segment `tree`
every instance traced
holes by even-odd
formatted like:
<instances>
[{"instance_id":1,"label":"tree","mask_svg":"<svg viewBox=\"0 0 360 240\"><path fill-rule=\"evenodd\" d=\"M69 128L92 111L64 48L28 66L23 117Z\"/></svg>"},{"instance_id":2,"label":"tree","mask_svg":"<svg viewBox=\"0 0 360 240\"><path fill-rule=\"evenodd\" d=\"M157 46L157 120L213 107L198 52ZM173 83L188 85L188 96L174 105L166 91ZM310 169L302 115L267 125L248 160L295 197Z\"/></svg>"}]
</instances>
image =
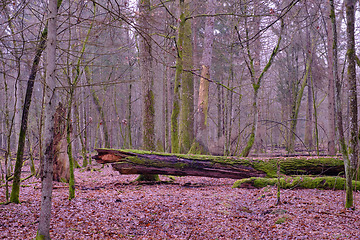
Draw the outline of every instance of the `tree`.
<instances>
[{"instance_id":1,"label":"tree","mask_svg":"<svg viewBox=\"0 0 360 240\"><path fill-rule=\"evenodd\" d=\"M139 4L140 16L139 20L142 27L142 34L140 37L139 49L140 51L140 64L142 85L143 103L143 143L144 149L149 150L155 150L155 143L154 120L155 116L154 99L153 87L154 83L153 63L152 48L151 30L151 26L149 22L151 18L150 13L150 0L140 0Z\"/></svg>"},{"instance_id":2,"label":"tree","mask_svg":"<svg viewBox=\"0 0 360 240\"><path fill-rule=\"evenodd\" d=\"M155 106L153 88L154 83L153 62L152 47L151 30L151 26L150 22L151 16L150 12L151 10L151 4L150 0L139 0L139 4L140 16L139 21L142 27L142 33L140 37L141 39L139 44L140 58L140 64L142 85L143 105L142 113L143 117L143 148L147 150L153 151L157 149L155 149ZM142 181L155 181L159 179L157 175L145 174L139 176L137 180Z\"/></svg>"},{"instance_id":3,"label":"tree","mask_svg":"<svg viewBox=\"0 0 360 240\"><path fill-rule=\"evenodd\" d=\"M345 171L347 183L346 190L346 199L345 208L352 208L353 206L352 179L354 178L358 165L358 156L359 152L358 145L358 126L357 119L358 121L357 99L356 66L355 41L355 35L354 37L355 29L355 0L346 0L345 3L346 9L347 31L347 42L348 78L349 102L350 113L349 111L350 118L350 131L349 154L349 158L344 161L345 167Z\"/></svg>"},{"instance_id":4,"label":"tree","mask_svg":"<svg viewBox=\"0 0 360 240\"><path fill-rule=\"evenodd\" d=\"M48 6L48 28L47 51L46 82L48 87L46 95L47 96L45 131L45 144L46 148L44 156L45 156L43 165L42 182L41 206L38 229L36 239L50 239L50 225L51 213L52 197L53 165L54 150L53 146L54 132L54 122L53 120L58 100L56 89L56 52L57 10L57 0L50 0Z\"/></svg>"},{"instance_id":5,"label":"tree","mask_svg":"<svg viewBox=\"0 0 360 240\"><path fill-rule=\"evenodd\" d=\"M332 9L331 4L333 5L332 0L330 0L327 8L326 24L327 26L327 41L328 63L328 74L329 78L328 87L328 119L329 123L328 128L328 137L329 135L328 144L328 155L336 155L335 142L336 136L335 131L336 133L335 123L336 119L335 118L335 80L333 68L334 56L333 51L334 39L331 21L334 16L332 16L334 9Z\"/></svg>"},{"instance_id":6,"label":"tree","mask_svg":"<svg viewBox=\"0 0 360 240\"><path fill-rule=\"evenodd\" d=\"M259 111L258 106L258 98L262 80L265 74L271 66L275 57L278 53L282 37L284 25L283 21L281 20L280 28L276 45L273 50L266 64L261 72L256 70L255 65L258 63L255 63L255 58L250 48L250 36L248 30L246 29L246 44L245 48L247 57L246 64L250 74L251 83L253 88L253 98L252 107L253 117L251 131L246 145L241 154L242 156L247 157L249 154L253 146L257 132L258 124ZM242 44L242 40L240 36L240 32L238 30L238 37L241 44ZM247 27L247 24L244 25Z\"/></svg>"},{"instance_id":7,"label":"tree","mask_svg":"<svg viewBox=\"0 0 360 240\"><path fill-rule=\"evenodd\" d=\"M209 99L209 87L210 75L212 59L212 55L214 36L214 23L215 17L214 17L216 6L216 2L213 0L209 0L207 6L207 12L210 16L206 18L205 25L205 30L204 45L201 62L202 66L201 73L197 111L196 130L195 147L198 143L200 152L207 153L209 152L208 145L208 134L207 123Z\"/></svg>"},{"instance_id":8,"label":"tree","mask_svg":"<svg viewBox=\"0 0 360 240\"><path fill-rule=\"evenodd\" d=\"M314 51L312 51L311 36L312 31L311 30L312 22L311 24L312 19L309 17L311 16L309 12L307 5L306 7L306 11L309 16L307 19L306 23L309 28L307 28L305 33L306 37L306 49L305 47L306 55L306 59L311 59L309 67L309 72L307 75L307 80L306 78L307 86L307 101L306 114L305 133L305 137L304 141L309 150L313 149L313 133L312 129L313 121L313 101L315 101L315 99L313 99L313 92L314 90L312 84L313 75L312 73L313 57Z\"/></svg>"},{"instance_id":9,"label":"tree","mask_svg":"<svg viewBox=\"0 0 360 240\"><path fill-rule=\"evenodd\" d=\"M176 51L177 51L175 76L174 85L174 95L172 112L171 117L171 152L177 153L182 152L189 152L194 137L193 132L194 113L193 104L194 87L193 82L193 76L191 72L193 66L192 53L192 39L191 24L189 16L190 14L190 1L186 0L179 0L179 9L180 13L179 20L179 24L177 28L177 32Z\"/></svg>"},{"instance_id":10,"label":"tree","mask_svg":"<svg viewBox=\"0 0 360 240\"><path fill-rule=\"evenodd\" d=\"M182 42L182 57L183 71L181 81L181 94L180 121L179 127L180 141L180 153L186 153L190 150L192 143L194 139L194 80L193 74L191 71L193 67L193 57L192 34L190 12L190 5L191 1L187 0L180 0L180 8L181 14L184 14L185 19L180 21L184 21L183 30L183 38L178 40Z\"/></svg>"},{"instance_id":11,"label":"tree","mask_svg":"<svg viewBox=\"0 0 360 240\"><path fill-rule=\"evenodd\" d=\"M29 78L27 84L27 88L24 103L20 130L19 137L17 154L15 167L14 178L11 195L10 198L10 202L19 203L20 180L21 176L21 170L23 163L23 159L25 143L25 138L28 125L28 119L31 101L34 85L34 83L38 69L41 56L45 48L46 40L48 33L48 26L45 27L40 36L39 42L36 49L36 53L33 61L31 70ZM62 0L57 0L56 5L58 7L60 7Z\"/></svg>"},{"instance_id":12,"label":"tree","mask_svg":"<svg viewBox=\"0 0 360 240\"><path fill-rule=\"evenodd\" d=\"M180 12L179 23L177 31L176 50L177 55L176 58L176 64L174 84L173 104L171 116L171 152L176 153L180 153L179 129L179 117L181 105L180 100L180 88L182 79L183 69L183 44L185 36L185 28L186 18L185 11L184 0L179 0L180 8Z\"/></svg>"}]
</instances>

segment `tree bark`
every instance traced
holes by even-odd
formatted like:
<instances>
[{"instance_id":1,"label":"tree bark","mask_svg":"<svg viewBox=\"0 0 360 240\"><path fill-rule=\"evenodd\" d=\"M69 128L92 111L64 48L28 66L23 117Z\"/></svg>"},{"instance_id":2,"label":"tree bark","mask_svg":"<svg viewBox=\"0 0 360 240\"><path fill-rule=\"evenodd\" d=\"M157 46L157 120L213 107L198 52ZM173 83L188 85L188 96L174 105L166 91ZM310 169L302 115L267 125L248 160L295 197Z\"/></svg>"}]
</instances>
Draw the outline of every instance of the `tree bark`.
<instances>
[{"instance_id":1,"label":"tree bark","mask_svg":"<svg viewBox=\"0 0 360 240\"><path fill-rule=\"evenodd\" d=\"M196 141L194 144L200 146L193 146L201 149L197 150L204 153L209 153L208 144L208 131L207 127L208 103L210 71L211 71L212 55L214 36L214 22L215 18L212 16L206 18L205 25L205 30L204 47L202 55L202 66L199 90L198 104L196 126ZM207 14L211 15L215 15L216 2L213 0L209 0L207 6Z\"/></svg>"},{"instance_id":2,"label":"tree bark","mask_svg":"<svg viewBox=\"0 0 360 240\"><path fill-rule=\"evenodd\" d=\"M151 27L150 21L151 17L151 4L150 0L140 0L139 3L140 17L139 21L142 28L143 33L140 38L141 38L139 46L140 46L140 65L142 85L143 101L143 108L142 112L143 118L143 123L142 127L143 133L143 148L147 150L154 151L155 149L155 103L153 90L154 86L153 59L152 50ZM155 181L159 179L156 174L148 174L144 173L139 176L137 180L139 181L144 180L149 180Z\"/></svg>"},{"instance_id":3,"label":"tree bark","mask_svg":"<svg viewBox=\"0 0 360 240\"><path fill-rule=\"evenodd\" d=\"M305 134L304 141L310 152L313 148L313 125L313 101L315 101L315 99L313 99L312 76L312 62L311 60L309 67L309 74L307 75L307 79L303 79L307 82L307 104L306 113ZM306 29L306 56L307 60L308 58L312 59L313 58L312 54L313 54L311 47L311 34L309 30L310 29ZM308 20L306 25L310 25L309 20Z\"/></svg>"},{"instance_id":4,"label":"tree bark","mask_svg":"<svg viewBox=\"0 0 360 240\"><path fill-rule=\"evenodd\" d=\"M328 100L328 152L329 155L336 155L335 142L336 137L335 110L335 79L333 69L334 56L333 51L334 39L331 20L332 16L332 11L330 1L327 7L328 18L327 16L326 20L327 30L328 35L327 36L328 58L328 80L329 78L328 87L328 92L327 96Z\"/></svg>"},{"instance_id":5,"label":"tree bark","mask_svg":"<svg viewBox=\"0 0 360 240\"><path fill-rule=\"evenodd\" d=\"M344 131L342 115L342 82L338 74L338 54L337 47L338 49L337 39L338 41L337 34L337 25L335 12L334 1L330 0L329 2L330 6L330 15L332 26L332 34L333 38L332 51L333 56L332 69L333 74L335 83L336 97L336 120L338 132L340 149L344 160L344 168L348 169L345 174L346 174L346 200L345 207L351 207L353 203L352 183L351 176L349 173L350 163L349 155L344 134Z\"/></svg>"},{"instance_id":6,"label":"tree bark","mask_svg":"<svg viewBox=\"0 0 360 240\"><path fill-rule=\"evenodd\" d=\"M46 41L48 34L48 26L47 24L41 34L38 45L37 44L35 56L33 60L32 66L27 84L27 86L23 108L19 137L18 144L17 154L14 173L14 179L10 198L10 202L16 203L20 203L19 198L20 187L21 171L23 163L23 157L25 145L25 141L26 133L28 125L28 117L31 103L34 84L40 61L41 56L46 46ZM61 0L57 0L56 3L58 9L63 1Z\"/></svg>"},{"instance_id":7,"label":"tree bark","mask_svg":"<svg viewBox=\"0 0 360 240\"><path fill-rule=\"evenodd\" d=\"M155 150L155 114L153 86L154 85L153 66L152 46L151 31L150 18L151 20L150 11L150 0L140 0L139 3L140 17L139 21L142 28L143 33L140 37L139 50L140 48L140 65L142 85L143 101L143 108L142 112L143 118L143 148L146 150Z\"/></svg>"},{"instance_id":8,"label":"tree bark","mask_svg":"<svg viewBox=\"0 0 360 240\"><path fill-rule=\"evenodd\" d=\"M345 162L345 169L347 182L346 191L346 201L345 208L353 208L353 203L352 180L356 171L358 163L358 125L357 121L358 117L357 102L356 64L355 47L355 38L354 34L355 30L355 0L346 0L345 4L346 6L347 32L347 49L348 71L348 81L350 116L350 131L349 154L349 158L347 162Z\"/></svg>"},{"instance_id":9,"label":"tree bark","mask_svg":"<svg viewBox=\"0 0 360 240\"><path fill-rule=\"evenodd\" d=\"M179 134L180 140L179 144L181 153L186 153L190 150L192 143L194 139L194 84L193 75L190 71L182 72L181 87L181 99L180 115ZM180 21L184 21L182 45L183 49L182 56L183 70L192 70L193 66L193 51L192 40L191 19L187 18L190 14L190 0L180 0L180 8L183 15L184 13L184 19Z\"/></svg>"},{"instance_id":10,"label":"tree bark","mask_svg":"<svg viewBox=\"0 0 360 240\"><path fill-rule=\"evenodd\" d=\"M50 229L51 211L52 199L53 177L53 167L54 149L53 145L54 135L54 123L53 119L55 114L58 99L56 89L56 49L57 9L57 0L50 0L48 7L48 30L47 51L46 82L48 87L46 95L47 97L45 131L44 130L45 138L45 144L46 148L44 157L42 180L41 207L36 239L50 239Z\"/></svg>"},{"instance_id":11,"label":"tree bark","mask_svg":"<svg viewBox=\"0 0 360 240\"><path fill-rule=\"evenodd\" d=\"M239 179L251 177L277 177L277 165L279 162L281 174L290 175L319 174L336 176L344 170L343 160L336 158L321 158L317 157L311 158L305 157L283 158L276 158L264 160L232 157L222 157L198 155L173 155L141 151L129 151L106 149L97 149L98 155L92 157L99 163L113 163L113 168L123 174L138 174L145 173L180 176L200 176L220 178L228 178Z\"/></svg>"},{"instance_id":12,"label":"tree bark","mask_svg":"<svg viewBox=\"0 0 360 240\"><path fill-rule=\"evenodd\" d=\"M177 53L176 60L176 67L174 85L174 89L173 104L171 116L171 152L176 153L180 153L180 133L179 118L181 106L180 96L180 92L181 88L180 87L182 83L184 63L183 64L184 49L183 51L184 46L185 30L185 26L186 20L184 0L179 0L180 15L179 18L180 19L178 29L178 34L176 44L176 49Z\"/></svg>"},{"instance_id":13,"label":"tree bark","mask_svg":"<svg viewBox=\"0 0 360 240\"><path fill-rule=\"evenodd\" d=\"M53 180L56 181L69 182L70 177L69 174L69 159L67 153L66 129L66 111L62 104L59 104L56 110L56 112L53 120L54 124L54 133L53 146L54 150L53 169Z\"/></svg>"}]
</instances>

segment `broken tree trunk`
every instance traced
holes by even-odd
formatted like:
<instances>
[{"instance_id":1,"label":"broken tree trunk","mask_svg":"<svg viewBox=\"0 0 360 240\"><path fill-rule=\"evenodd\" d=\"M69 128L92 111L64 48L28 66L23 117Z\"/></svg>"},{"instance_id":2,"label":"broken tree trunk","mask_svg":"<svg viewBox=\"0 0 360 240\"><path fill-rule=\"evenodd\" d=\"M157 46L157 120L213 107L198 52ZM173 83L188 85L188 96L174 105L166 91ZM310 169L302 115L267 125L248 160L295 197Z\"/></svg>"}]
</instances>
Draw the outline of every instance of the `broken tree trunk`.
<instances>
[{"instance_id":1,"label":"broken tree trunk","mask_svg":"<svg viewBox=\"0 0 360 240\"><path fill-rule=\"evenodd\" d=\"M196 155L170 154L131 150L96 149L99 154L93 157L98 163L112 163L113 168L123 174L155 174L181 176L201 176L219 178L225 178L240 179L254 177L277 177L277 162L280 166L280 173L287 175L302 175L306 174L321 175L330 175L335 176L341 174L344 170L342 159L331 157L296 157L286 158L258 159L243 158Z\"/></svg>"}]
</instances>

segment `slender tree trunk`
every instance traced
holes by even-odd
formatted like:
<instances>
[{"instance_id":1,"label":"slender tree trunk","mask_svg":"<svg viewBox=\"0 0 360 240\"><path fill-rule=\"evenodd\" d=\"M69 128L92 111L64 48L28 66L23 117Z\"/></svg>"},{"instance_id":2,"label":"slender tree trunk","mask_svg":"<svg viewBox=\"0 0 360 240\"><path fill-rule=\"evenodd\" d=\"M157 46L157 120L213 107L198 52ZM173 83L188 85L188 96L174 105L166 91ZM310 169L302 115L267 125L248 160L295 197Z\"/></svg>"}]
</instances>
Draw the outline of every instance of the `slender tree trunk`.
<instances>
[{"instance_id":1,"label":"slender tree trunk","mask_svg":"<svg viewBox=\"0 0 360 240\"><path fill-rule=\"evenodd\" d=\"M39 43L36 48L36 52L35 56L33 60L32 66L27 85L26 93L24 103L20 129L18 145L17 154L14 173L14 177L11 195L10 198L10 202L16 203L20 203L19 199L20 185L21 171L23 163L23 157L25 145L25 140L28 123L28 118L34 85L34 83L38 69L41 56L45 48L46 40L48 33L48 26L45 27L40 36ZM60 7L62 0L57 0L54 4Z\"/></svg>"},{"instance_id":2,"label":"slender tree trunk","mask_svg":"<svg viewBox=\"0 0 360 240\"><path fill-rule=\"evenodd\" d=\"M46 81L48 86L46 112L45 135L45 142L46 146L45 155L42 178L42 183L41 206L38 229L36 239L50 239L50 226L51 214L53 174L53 162L54 150L53 146L54 132L54 123L52 120L54 116L56 109L58 99L57 94L55 89L56 85L56 77L55 73L56 65L56 35L57 1L55 0L50 0L48 7L48 30L47 53L47 64Z\"/></svg>"},{"instance_id":3,"label":"slender tree trunk","mask_svg":"<svg viewBox=\"0 0 360 240\"><path fill-rule=\"evenodd\" d=\"M104 110L102 106L99 98L94 89L91 89L91 93L93 98L93 101L96 107L96 109L100 116L102 129L103 129L103 133L104 137L105 147L108 148L110 147L109 132L108 134L107 122L106 122ZM90 86L93 83L91 74L90 70L88 66L85 66L84 71L85 69L85 74L87 82Z\"/></svg>"},{"instance_id":4,"label":"slender tree trunk","mask_svg":"<svg viewBox=\"0 0 360 240\"><path fill-rule=\"evenodd\" d=\"M258 118L259 115L258 110L258 97L259 91L264 74L268 71L272 64L274 59L277 54L278 53L282 37L282 36L284 25L282 21L281 26L281 30L280 30L276 46L274 48L267 63L263 69L258 77L255 77L254 59L251 55L250 50L248 45L247 49L249 61L248 65L250 73L252 76L252 84L254 92L253 99L253 113L254 115L253 120L252 127L247 144L243 150L241 154L243 157L247 157L249 154L253 146L256 135L257 130Z\"/></svg>"},{"instance_id":5,"label":"slender tree trunk","mask_svg":"<svg viewBox=\"0 0 360 240\"><path fill-rule=\"evenodd\" d=\"M312 80L311 82L312 76L312 62L311 60L309 67L309 72L307 76L307 79L305 79L307 83L307 109L306 113L305 134L305 143L309 150L313 150L313 138L312 134L313 134L312 130L313 126L313 95ZM312 59L311 38L310 34L311 35L310 31L306 28L306 53L307 59ZM306 25L311 26L311 25L308 20Z\"/></svg>"},{"instance_id":6,"label":"slender tree trunk","mask_svg":"<svg viewBox=\"0 0 360 240\"><path fill-rule=\"evenodd\" d=\"M358 117L357 102L357 94L356 71L356 66L355 43L355 38L354 34L355 30L355 0L347 0L346 3L347 29L347 48L348 70L348 81L349 93L350 115L350 152L349 150L351 165L351 171L352 175L356 171L358 159L358 126L357 121Z\"/></svg>"},{"instance_id":7,"label":"slender tree trunk","mask_svg":"<svg viewBox=\"0 0 360 240\"><path fill-rule=\"evenodd\" d=\"M349 94L350 114L349 112L350 120L350 131L349 154L349 161L345 162L345 169L347 181L347 187L346 202L345 207L349 208L353 207L352 180L356 171L358 163L358 125L357 121L358 117L357 103L356 76L356 67L355 44L355 35L354 37L355 29L355 0L346 0L346 9L347 31L347 49L348 71L348 84Z\"/></svg>"},{"instance_id":8,"label":"slender tree trunk","mask_svg":"<svg viewBox=\"0 0 360 240\"><path fill-rule=\"evenodd\" d=\"M305 144L308 148L311 151L313 148L313 138L312 134L313 134L312 128L313 124L313 92L310 73L307 79L307 107L306 114L305 133Z\"/></svg>"},{"instance_id":9,"label":"slender tree trunk","mask_svg":"<svg viewBox=\"0 0 360 240\"><path fill-rule=\"evenodd\" d=\"M74 86L72 84L70 91L68 102L67 110L66 123L66 132L67 152L69 164L69 200L75 198L75 186L74 167L74 162L72 150L71 131L72 133L71 116L74 92L75 89L73 88Z\"/></svg>"},{"instance_id":10,"label":"slender tree trunk","mask_svg":"<svg viewBox=\"0 0 360 240\"><path fill-rule=\"evenodd\" d=\"M334 58L333 53L333 49L334 39L331 22L332 12L330 4L328 4L327 9L328 16L326 19L327 29L328 37L327 35L328 58L328 80L329 78L328 87L328 92L327 96L328 100L328 155L336 155L335 141L336 137L335 110L335 85L333 67Z\"/></svg>"},{"instance_id":11,"label":"slender tree trunk","mask_svg":"<svg viewBox=\"0 0 360 240\"><path fill-rule=\"evenodd\" d=\"M346 200L345 207L348 208L352 207L353 203L352 180L351 175L349 170L350 168L350 162L349 155L345 139L342 115L342 83L338 75L338 54L337 50L338 46L337 41L337 26L335 13L334 0L329 0L330 12L330 17L332 26L332 30L333 42L331 49L333 58L332 64L332 70L334 78L336 94L336 118L338 133L340 149L342 153L343 158L346 177Z\"/></svg>"},{"instance_id":12,"label":"slender tree trunk","mask_svg":"<svg viewBox=\"0 0 360 240\"><path fill-rule=\"evenodd\" d=\"M302 99L305 87L307 84L307 80L310 74L310 71L312 59L312 55L309 55L306 62L305 70L305 74L303 78L301 86L297 93L296 98L296 99L293 106L292 107L291 120L290 125L289 150L288 148L289 153L294 151L296 129L297 127L298 116L300 109ZM313 43L311 48L311 52L313 52L314 47L314 43ZM298 90L294 90L294 94L296 91Z\"/></svg>"}]
</instances>

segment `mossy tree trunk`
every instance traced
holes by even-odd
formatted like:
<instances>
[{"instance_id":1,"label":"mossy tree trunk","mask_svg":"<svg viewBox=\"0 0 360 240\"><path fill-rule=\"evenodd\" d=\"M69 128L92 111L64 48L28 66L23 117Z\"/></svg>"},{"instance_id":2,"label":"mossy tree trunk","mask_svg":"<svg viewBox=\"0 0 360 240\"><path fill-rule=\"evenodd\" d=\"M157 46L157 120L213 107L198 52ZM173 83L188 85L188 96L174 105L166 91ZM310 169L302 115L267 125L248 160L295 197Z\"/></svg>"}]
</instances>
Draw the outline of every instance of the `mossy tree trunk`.
<instances>
[{"instance_id":1,"label":"mossy tree trunk","mask_svg":"<svg viewBox=\"0 0 360 240\"><path fill-rule=\"evenodd\" d=\"M278 185L282 189L292 189L296 188L315 189L341 190L343 190L346 184L346 179L336 176L315 177L305 176L297 176L293 177L289 176L283 176L278 179L274 178L267 178L255 177L243 179L237 181L233 184L233 188L262 188L267 186L271 186ZM360 181L353 181L353 188L360 189Z\"/></svg>"},{"instance_id":2,"label":"mossy tree trunk","mask_svg":"<svg viewBox=\"0 0 360 240\"><path fill-rule=\"evenodd\" d=\"M72 133L72 118L71 120L72 112L72 107L74 103L74 97L76 88L79 82L82 71L80 69L80 65L83 61L83 56L85 52L86 47L93 25L92 21L88 30L80 51L80 54L73 70L73 74L71 74L72 71L71 66L68 66L67 74L69 75L67 79L68 79L68 96L66 120L66 137L68 162L69 170L68 169L69 175L69 180L68 178L69 186L69 200L75 198L75 182L74 171L75 159L73 158L72 141L71 137ZM96 11L95 4L94 5L94 15ZM69 51L71 50L71 46L69 41ZM81 34L79 34L79 38L81 39ZM68 59L67 63L71 62ZM71 75L73 76L73 81L71 76ZM105 141L108 142L108 140ZM105 144L108 145L110 144Z\"/></svg>"},{"instance_id":3,"label":"mossy tree trunk","mask_svg":"<svg viewBox=\"0 0 360 240\"><path fill-rule=\"evenodd\" d=\"M140 68L142 85L143 103L142 116L143 114L143 122L142 126L143 134L143 148L147 150L154 151L155 149L155 106L153 89L154 87L153 58L152 48L151 29L151 4L150 0L139 0L139 7L140 15L139 22L142 29L142 33L140 37L139 49L140 53ZM147 174L143 174L138 177L137 181L155 181L159 179L157 175Z\"/></svg>"},{"instance_id":4,"label":"mossy tree trunk","mask_svg":"<svg viewBox=\"0 0 360 240\"><path fill-rule=\"evenodd\" d=\"M338 46L337 42L338 38L337 33L337 24L335 12L334 1L330 0L329 2L332 31L333 42L331 50L332 51L333 61L331 64L335 83L336 97L336 120L338 132L340 149L342 156L344 160L344 167L349 170L350 163L348 151L344 134L344 131L342 115L342 82L338 74L338 54L337 50ZM353 203L352 185L351 176L347 170L346 172L346 200L345 207L352 207Z\"/></svg>"},{"instance_id":5,"label":"mossy tree trunk","mask_svg":"<svg viewBox=\"0 0 360 240\"><path fill-rule=\"evenodd\" d=\"M252 177L261 177L276 178L278 175L278 164L280 168L280 174L291 175L304 175L308 174L317 175L327 175L336 176L344 171L343 161L339 158L327 157L322 158L318 157L308 158L310 157L298 157L261 159L241 158L237 157L219 156L192 155L159 153L147 151L130 150L97 149L98 155L93 157L98 163L114 163L113 167L118 171L123 174L155 173L159 174L184 176L189 175L196 176L219 177L231 178L238 179Z\"/></svg>"},{"instance_id":6,"label":"mossy tree trunk","mask_svg":"<svg viewBox=\"0 0 360 240\"><path fill-rule=\"evenodd\" d=\"M176 44L176 49L177 53L176 60L176 67L174 83L174 89L173 104L171 116L171 153L180 153L180 136L179 123L179 119L181 104L180 92L181 88L180 87L182 83L184 65L183 67L183 57L184 53L183 48L184 48L185 28L186 19L185 10L184 0L179 0L180 15L179 18L180 19L178 27L178 34Z\"/></svg>"},{"instance_id":7,"label":"mossy tree trunk","mask_svg":"<svg viewBox=\"0 0 360 240\"><path fill-rule=\"evenodd\" d=\"M355 0L346 0L345 3L346 10L347 30L347 42L348 78L349 103L350 111L350 132L349 153L349 157L345 163L344 161L347 182L346 189L346 199L345 208L353 208L353 203L352 180L356 172L358 165L358 151L358 125L357 121L358 117L357 102L357 98L356 67L355 44L355 35L354 37L355 29Z\"/></svg>"},{"instance_id":8,"label":"mossy tree trunk","mask_svg":"<svg viewBox=\"0 0 360 240\"><path fill-rule=\"evenodd\" d=\"M193 74L190 72L193 68L193 51L192 40L191 19L187 18L190 16L190 0L180 0L180 9L181 13L185 18L184 20L182 44L182 56L183 70L189 70L182 73L181 86L181 98L180 116L179 133L180 141L179 139L180 151L182 153L186 153L190 150L192 143L194 139L194 85Z\"/></svg>"}]
</instances>

